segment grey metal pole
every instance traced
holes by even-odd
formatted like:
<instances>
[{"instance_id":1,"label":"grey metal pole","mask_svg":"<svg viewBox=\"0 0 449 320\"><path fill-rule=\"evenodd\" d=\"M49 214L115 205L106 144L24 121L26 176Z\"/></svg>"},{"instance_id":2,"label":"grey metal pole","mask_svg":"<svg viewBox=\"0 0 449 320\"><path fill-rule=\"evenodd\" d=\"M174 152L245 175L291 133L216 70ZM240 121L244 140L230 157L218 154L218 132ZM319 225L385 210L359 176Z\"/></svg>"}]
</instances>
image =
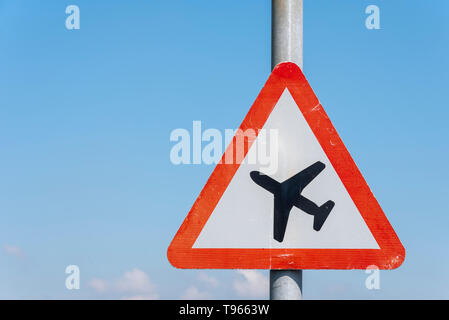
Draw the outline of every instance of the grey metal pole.
<instances>
[{"instance_id":1,"label":"grey metal pole","mask_svg":"<svg viewBox=\"0 0 449 320\"><path fill-rule=\"evenodd\" d=\"M288 61L296 63L302 70L303 66L303 0L272 0L272 70L278 63Z\"/></svg>"},{"instance_id":2,"label":"grey metal pole","mask_svg":"<svg viewBox=\"0 0 449 320\"><path fill-rule=\"evenodd\" d=\"M302 270L270 270L270 300L302 300Z\"/></svg>"},{"instance_id":3,"label":"grey metal pole","mask_svg":"<svg viewBox=\"0 0 449 320\"><path fill-rule=\"evenodd\" d=\"M279 63L288 61L296 63L302 70L303 66L303 0L272 0L272 62L271 60L272 69ZM270 300L297 300L302 299L302 270L270 270Z\"/></svg>"}]
</instances>

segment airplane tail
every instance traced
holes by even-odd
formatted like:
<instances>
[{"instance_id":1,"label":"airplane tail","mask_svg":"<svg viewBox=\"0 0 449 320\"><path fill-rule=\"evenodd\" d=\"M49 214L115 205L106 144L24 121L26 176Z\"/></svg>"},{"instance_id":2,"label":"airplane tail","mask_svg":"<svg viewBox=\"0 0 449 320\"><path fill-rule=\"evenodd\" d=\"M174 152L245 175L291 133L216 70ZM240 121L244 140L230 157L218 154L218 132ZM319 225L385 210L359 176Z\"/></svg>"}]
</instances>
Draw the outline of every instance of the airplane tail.
<instances>
[{"instance_id":1,"label":"airplane tail","mask_svg":"<svg viewBox=\"0 0 449 320\"><path fill-rule=\"evenodd\" d=\"M330 201L328 201L318 208L318 212L314 215L314 218L313 227L315 231L319 231L328 217L335 204L334 202L329 200Z\"/></svg>"}]
</instances>

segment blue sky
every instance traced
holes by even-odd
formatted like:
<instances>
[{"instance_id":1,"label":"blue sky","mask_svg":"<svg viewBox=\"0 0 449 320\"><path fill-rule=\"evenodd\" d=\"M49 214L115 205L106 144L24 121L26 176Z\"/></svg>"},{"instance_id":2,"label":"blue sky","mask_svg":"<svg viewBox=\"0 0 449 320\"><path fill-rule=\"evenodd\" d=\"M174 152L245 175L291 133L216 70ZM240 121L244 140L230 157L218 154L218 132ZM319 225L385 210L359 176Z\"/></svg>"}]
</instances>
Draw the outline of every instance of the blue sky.
<instances>
[{"instance_id":1,"label":"blue sky","mask_svg":"<svg viewBox=\"0 0 449 320\"><path fill-rule=\"evenodd\" d=\"M207 165L173 166L170 161L170 132L177 128L191 128L193 120L201 120L205 128L237 128L269 75L270 71L270 1L45 1L0 0L0 298L51 298L78 299L148 297L168 299L190 298L266 298L267 271L252 272L176 270L166 260L166 249L213 169ZM304 73L406 248L407 258L398 270L381 272L381 289L368 291L364 284L367 275L362 271L304 271L304 297L310 299L334 299L449 298L448 212L449 178L448 82L449 78L449 4L446 0L424 1L358 1L304 0ZM65 7L71 4L79 5L81 13L81 30L65 29ZM65 267L72 264L79 265L81 273L81 290L65 289ZM365 29L365 9L371 3L380 7L381 30Z\"/></svg>"}]
</instances>

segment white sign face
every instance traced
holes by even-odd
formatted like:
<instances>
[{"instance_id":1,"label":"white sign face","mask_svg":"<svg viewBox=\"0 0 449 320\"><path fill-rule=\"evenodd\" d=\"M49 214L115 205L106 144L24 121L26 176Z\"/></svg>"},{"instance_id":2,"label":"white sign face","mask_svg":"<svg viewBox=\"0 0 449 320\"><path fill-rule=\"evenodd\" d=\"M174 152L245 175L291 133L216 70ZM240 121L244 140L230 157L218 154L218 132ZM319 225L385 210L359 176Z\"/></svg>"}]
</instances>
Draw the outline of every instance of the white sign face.
<instances>
[{"instance_id":1,"label":"white sign face","mask_svg":"<svg viewBox=\"0 0 449 320\"><path fill-rule=\"evenodd\" d=\"M279 147L278 170L273 173L263 172L267 165L253 164L243 161L195 242L193 248L287 248L364 249L380 249L376 241L308 124L289 91L286 88L270 115L263 128L267 133L272 129L277 130ZM301 195L320 206L330 200L335 203L319 231L313 230L314 216L294 206L290 211L283 241L277 241L274 237L274 195L253 181L250 176L251 171L260 171L281 183L312 165L318 161L326 166L302 191ZM252 149L259 143L260 135L253 144Z\"/></svg>"}]
</instances>

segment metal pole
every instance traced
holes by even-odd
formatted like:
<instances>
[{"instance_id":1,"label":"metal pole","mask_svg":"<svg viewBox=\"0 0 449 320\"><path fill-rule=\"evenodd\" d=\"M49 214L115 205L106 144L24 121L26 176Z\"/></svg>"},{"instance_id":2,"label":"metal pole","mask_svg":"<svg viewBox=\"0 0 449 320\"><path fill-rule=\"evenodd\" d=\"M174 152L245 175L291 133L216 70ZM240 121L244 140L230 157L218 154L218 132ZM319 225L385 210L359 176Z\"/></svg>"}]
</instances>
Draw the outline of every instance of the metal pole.
<instances>
[{"instance_id":1,"label":"metal pole","mask_svg":"<svg viewBox=\"0 0 449 320\"><path fill-rule=\"evenodd\" d=\"M272 0L272 69L279 63L287 61L294 62L302 69L303 67L303 0Z\"/></svg>"},{"instance_id":2,"label":"metal pole","mask_svg":"<svg viewBox=\"0 0 449 320\"><path fill-rule=\"evenodd\" d=\"M270 270L270 300L302 300L302 270Z\"/></svg>"},{"instance_id":3,"label":"metal pole","mask_svg":"<svg viewBox=\"0 0 449 320\"><path fill-rule=\"evenodd\" d=\"M271 60L272 69L279 63L288 61L296 63L302 70L303 66L303 0L272 0L272 62ZM302 270L270 270L270 300L297 300L302 299Z\"/></svg>"}]
</instances>

